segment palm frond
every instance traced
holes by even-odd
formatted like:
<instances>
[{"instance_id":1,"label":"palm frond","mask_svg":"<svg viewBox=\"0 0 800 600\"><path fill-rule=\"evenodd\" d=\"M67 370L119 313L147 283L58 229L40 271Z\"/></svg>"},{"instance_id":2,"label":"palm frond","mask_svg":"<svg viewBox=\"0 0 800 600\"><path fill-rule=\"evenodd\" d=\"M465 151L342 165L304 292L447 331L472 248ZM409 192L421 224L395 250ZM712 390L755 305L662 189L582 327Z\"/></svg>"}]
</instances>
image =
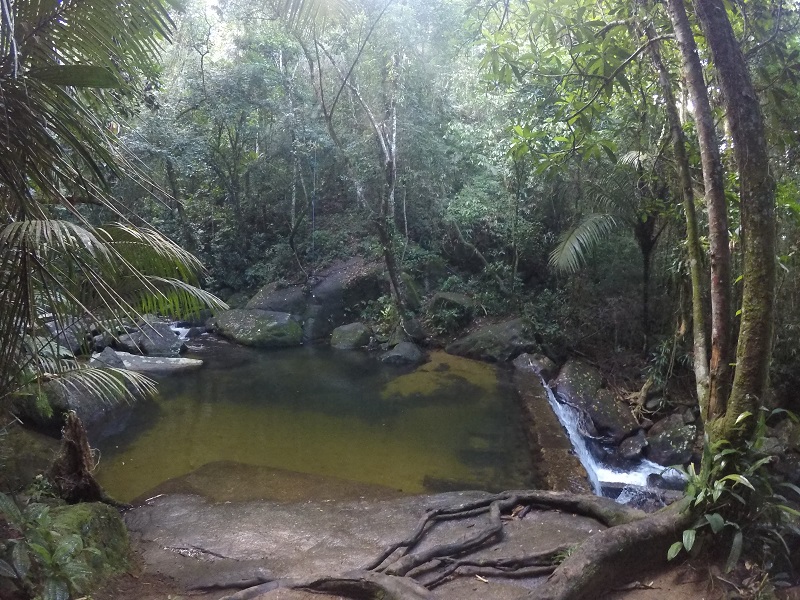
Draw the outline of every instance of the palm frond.
<instances>
[{"instance_id":1,"label":"palm frond","mask_svg":"<svg viewBox=\"0 0 800 600\"><path fill-rule=\"evenodd\" d=\"M557 246L550 254L549 262L550 266L561 272L576 272L585 264L588 253L617 227L617 223L613 216L606 214L589 214L560 236Z\"/></svg>"}]
</instances>

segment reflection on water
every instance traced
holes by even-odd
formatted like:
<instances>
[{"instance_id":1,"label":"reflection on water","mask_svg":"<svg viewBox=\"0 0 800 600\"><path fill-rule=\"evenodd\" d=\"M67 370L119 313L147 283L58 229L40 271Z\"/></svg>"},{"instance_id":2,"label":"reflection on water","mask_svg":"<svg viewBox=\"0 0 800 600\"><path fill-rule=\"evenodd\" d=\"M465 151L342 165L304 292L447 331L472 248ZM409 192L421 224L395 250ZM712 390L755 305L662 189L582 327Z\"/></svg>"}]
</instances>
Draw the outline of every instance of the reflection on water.
<instances>
[{"instance_id":1,"label":"reflection on water","mask_svg":"<svg viewBox=\"0 0 800 600\"><path fill-rule=\"evenodd\" d=\"M195 476L192 491L203 492L196 484L201 480L212 498L215 486L232 485L230 479L244 479L250 497L277 497L267 486L279 485L283 478L253 475L253 469L235 469L236 464L333 477L411 493L451 488L505 489L529 486L531 466L513 395L493 366L434 352L429 363L409 373L383 366L372 356L357 352L339 352L324 348L302 348L272 352L256 351L210 340L194 350L208 363L202 370L160 381L160 398L136 407L123 431L99 441L102 458L97 477L112 496L127 502L170 480L188 481L190 474L205 466L203 477ZM210 473L220 473L216 484ZM258 485L266 487L260 495Z\"/></svg>"}]
</instances>

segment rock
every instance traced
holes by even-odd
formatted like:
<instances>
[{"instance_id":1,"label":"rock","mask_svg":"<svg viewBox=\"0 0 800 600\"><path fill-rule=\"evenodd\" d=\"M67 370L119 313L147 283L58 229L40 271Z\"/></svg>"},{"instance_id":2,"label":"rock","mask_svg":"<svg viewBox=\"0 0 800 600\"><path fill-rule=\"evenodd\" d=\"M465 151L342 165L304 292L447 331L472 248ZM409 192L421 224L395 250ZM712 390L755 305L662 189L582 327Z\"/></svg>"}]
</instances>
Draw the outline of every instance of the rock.
<instances>
[{"instance_id":1,"label":"rock","mask_svg":"<svg viewBox=\"0 0 800 600\"><path fill-rule=\"evenodd\" d=\"M602 378L599 371L592 366L580 360L570 359L561 370L555 381L555 391L568 403L575 406L589 417L599 436L610 439L613 443L617 444L638 430L639 426L627 405L619 401L609 390L601 388Z\"/></svg>"},{"instance_id":2,"label":"rock","mask_svg":"<svg viewBox=\"0 0 800 600\"><path fill-rule=\"evenodd\" d=\"M105 331L92 337L92 350L95 352L102 352L105 348L113 345L114 339L112 335L108 332Z\"/></svg>"},{"instance_id":3,"label":"rock","mask_svg":"<svg viewBox=\"0 0 800 600\"><path fill-rule=\"evenodd\" d=\"M656 396L647 400L645 404L645 408L647 411L654 412L658 411L664 403L664 398Z\"/></svg>"},{"instance_id":4,"label":"rock","mask_svg":"<svg viewBox=\"0 0 800 600\"><path fill-rule=\"evenodd\" d=\"M103 503L80 503L72 505L59 506L51 508L52 530L58 535L64 536L77 533L81 538L84 546L90 551L85 553L91 571L88 576L89 587L95 586L107 577L125 572L129 567L129 559L131 552L127 530L117 510Z\"/></svg>"},{"instance_id":5,"label":"rock","mask_svg":"<svg viewBox=\"0 0 800 600\"><path fill-rule=\"evenodd\" d=\"M206 333L206 328L203 326L193 326L188 329L185 337L188 339L193 339L198 337Z\"/></svg>"},{"instance_id":6,"label":"rock","mask_svg":"<svg viewBox=\"0 0 800 600\"><path fill-rule=\"evenodd\" d=\"M424 362L424 354L416 345L410 342L401 342L391 350L385 353L381 359L385 364L402 365L416 365Z\"/></svg>"},{"instance_id":7,"label":"rock","mask_svg":"<svg viewBox=\"0 0 800 600\"><path fill-rule=\"evenodd\" d=\"M335 263L320 273L305 286L297 285L280 288L276 282L265 285L246 305L247 310L262 310L289 313L298 316L303 326L303 337L306 342L321 339L331 334L334 328L352 321L352 313L365 302L376 299L386 291L386 284L381 264L376 262L366 262L362 257L356 257L347 261Z\"/></svg>"},{"instance_id":8,"label":"rock","mask_svg":"<svg viewBox=\"0 0 800 600\"><path fill-rule=\"evenodd\" d=\"M647 457L652 461L665 466L680 465L684 464L691 459L697 432L697 426L684 424L681 415L675 415L680 420L680 424L667 428L658 428L666 419L655 424L648 433L647 439L648 445L646 452Z\"/></svg>"},{"instance_id":9,"label":"rock","mask_svg":"<svg viewBox=\"0 0 800 600\"><path fill-rule=\"evenodd\" d=\"M110 347L105 347L102 352L93 354L89 364L92 366L105 366L115 368L124 368L124 364L122 359L114 349Z\"/></svg>"},{"instance_id":10,"label":"rock","mask_svg":"<svg viewBox=\"0 0 800 600\"><path fill-rule=\"evenodd\" d=\"M304 315L309 300L304 292L304 286L296 285L281 288L277 282L273 282L264 286L246 303L245 308L249 310L261 310L290 313L297 315Z\"/></svg>"},{"instance_id":11,"label":"rock","mask_svg":"<svg viewBox=\"0 0 800 600\"><path fill-rule=\"evenodd\" d=\"M525 352L534 352L538 346L523 318L494 324L485 325L467 336L450 344L446 349L448 353L491 362L507 362Z\"/></svg>"},{"instance_id":12,"label":"rock","mask_svg":"<svg viewBox=\"0 0 800 600\"><path fill-rule=\"evenodd\" d=\"M335 348L348 350L367 346L370 342L371 338L371 329L363 323L356 322L338 327L333 331L331 339L331 346Z\"/></svg>"},{"instance_id":13,"label":"rock","mask_svg":"<svg viewBox=\"0 0 800 600\"><path fill-rule=\"evenodd\" d=\"M547 357L542 354L533 354L523 353L513 360L514 369L531 372L544 379L545 382L549 381L557 372L557 367L555 363Z\"/></svg>"},{"instance_id":14,"label":"rock","mask_svg":"<svg viewBox=\"0 0 800 600\"><path fill-rule=\"evenodd\" d=\"M218 334L245 345L266 348L288 347L302 345L303 339L303 332L300 324L287 313L262 310L232 309L218 314L216 318L216 326Z\"/></svg>"},{"instance_id":15,"label":"rock","mask_svg":"<svg viewBox=\"0 0 800 600\"><path fill-rule=\"evenodd\" d=\"M74 354L79 354L87 350L88 346L85 337L87 330L87 325L81 319L73 318L67 323L63 324L57 321L52 321L45 323L46 328L54 340L60 345L70 350Z\"/></svg>"},{"instance_id":16,"label":"rock","mask_svg":"<svg viewBox=\"0 0 800 600\"><path fill-rule=\"evenodd\" d=\"M149 356L176 357L185 349L184 343L171 328L169 323L153 320L145 320L135 332L118 336L116 344L120 350L135 354L143 354Z\"/></svg>"},{"instance_id":17,"label":"rock","mask_svg":"<svg viewBox=\"0 0 800 600\"><path fill-rule=\"evenodd\" d=\"M176 322L176 326L182 328L203 327L208 320L213 317L213 313L211 309L205 308L185 316L184 318Z\"/></svg>"},{"instance_id":18,"label":"rock","mask_svg":"<svg viewBox=\"0 0 800 600\"><path fill-rule=\"evenodd\" d=\"M682 414L683 420L685 424L690 424L696 422L696 415L693 409L689 406Z\"/></svg>"},{"instance_id":19,"label":"rock","mask_svg":"<svg viewBox=\"0 0 800 600\"><path fill-rule=\"evenodd\" d=\"M657 435L668 430L678 428L685 424L682 415L674 413L656 422L649 430L648 434L652 436Z\"/></svg>"},{"instance_id":20,"label":"rock","mask_svg":"<svg viewBox=\"0 0 800 600\"><path fill-rule=\"evenodd\" d=\"M644 431L640 430L634 435L627 438L622 441L619 447L619 453L625 460L635 460L641 457L644 450L648 444Z\"/></svg>"},{"instance_id":21,"label":"rock","mask_svg":"<svg viewBox=\"0 0 800 600\"><path fill-rule=\"evenodd\" d=\"M783 446L788 450L793 450L800 451L800 424L794 423L791 419L786 418L773 428L771 435L778 438Z\"/></svg>"},{"instance_id":22,"label":"rock","mask_svg":"<svg viewBox=\"0 0 800 600\"><path fill-rule=\"evenodd\" d=\"M75 411L78 416L87 428L108 419L116 409L116 403L111 403L84 381L75 379L67 381L55 380L47 382L40 387L42 395L38 397L32 394L18 396L14 398L14 406L19 417L27 424L32 425L52 435L57 435L64 422L64 415L69 411Z\"/></svg>"},{"instance_id":23,"label":"rock","mask_svg":"<svg viewBox=\"0 0 800 600\"><path fill-rule=\"evenodd\" d=\"M181 357L156 357L136 355L123 352L117 352L117 356L122 362L122 366L126 369L142 373L155 374L166 374L186 371L195 370L203 366L203 361L198 359L193 359Z\"/></svg>"},{"instance_id":24,"label":"rock","mask_svg":"<svg viewBox=\"0 0 800 600\"><path fill-rule=\"evenodd\" d=\"M54 438L23 427L16 422L8 426L0 444L0 489L6 492L16 492L22 490L33 483L37 476L47 470L59 450L60 442Z\"/></svg>"}]
</instances>

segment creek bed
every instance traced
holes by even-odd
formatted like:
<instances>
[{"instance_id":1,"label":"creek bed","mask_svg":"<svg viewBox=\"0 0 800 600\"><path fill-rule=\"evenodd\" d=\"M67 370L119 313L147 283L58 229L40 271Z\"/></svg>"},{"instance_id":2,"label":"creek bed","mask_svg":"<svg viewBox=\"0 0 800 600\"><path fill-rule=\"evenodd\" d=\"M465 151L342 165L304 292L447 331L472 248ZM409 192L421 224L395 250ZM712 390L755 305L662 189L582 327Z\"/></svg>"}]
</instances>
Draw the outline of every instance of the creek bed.
<instances>
[{"instance_id":1,"label":"creek bed","mask_svg":"<svg viewBox=\"0 0 800 600\"><path fill-rule=\"evenodd\" d=\"M158 398L135 407L117 431L96 433L92 441L102 451L98 479L111 495L126 503L162 491L191 491L219 500L282 498L276 487L297 485L298 477L280 476L289 472L317 480L304 487L318 496L335 496L335 482L349 482L357 494L416 493L460 489L498 490L533 487L531 456L520 420L520 408L507 373L494 366L438 352L431 353L429 362L411 371L382 365L373 354L307 347L275 351L257 351L205 336L190 349L207 363L200 371L162 379Z\"/></svg>"}]
</instances>

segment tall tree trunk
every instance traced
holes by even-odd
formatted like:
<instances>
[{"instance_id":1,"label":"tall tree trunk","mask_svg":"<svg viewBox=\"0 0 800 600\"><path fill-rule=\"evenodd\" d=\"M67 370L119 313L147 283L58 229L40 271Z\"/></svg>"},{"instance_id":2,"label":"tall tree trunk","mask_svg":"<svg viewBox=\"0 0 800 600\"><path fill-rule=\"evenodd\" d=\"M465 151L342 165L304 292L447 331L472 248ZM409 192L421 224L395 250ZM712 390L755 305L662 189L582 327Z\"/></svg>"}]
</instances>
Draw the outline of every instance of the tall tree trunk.
<instances>
[{"instance_id":1,"label":"tall tree trunk","mask_svg":"<svg viewBox=\"0 0 800 600\"><path fill-rule=\"evenodd\" d=\"M739 174L743 255L743 292L740 327L733 384L721 425L713 432L737 445L749 438L753 431L758 410L767 386L773 327L775 272L775 183L770 173L763 117L745 60L734 34L722 0L696 0L696 10L712 54L720 83ZM754 416L739 423L740 416L748 411Z\"/></svg>"},{"instance_id":2,"label":"tall tree trunk","mask_svg":"<svg viewBox=\"0 0 800 600\"><path fill-rule=\"evenodd\" d=\"M703 416L709 422L724 413L730 387L731 371L731 263L728 232L727 205L724 193L723 171L718 142L703 72L692 30L685 9L684 0L668 0L668 9L682 57L682 71L689 87L697 129L703 170L706 204L708 214L711 273L710 293L711 297L711 349L708 405L703 408Z\"/></svg>"},{"instance_id":3,"label":"tall tree trunk","mask_svg":"<svg viewBox=\"0 0 800 600\"><path fill-rule=\"evenodd\" d=\"M694 195L688 158L686 153L685 138L669 73L662 60L658 45L654 43L650 47L651 58L658 72L660 85L665 98L666 111L670 127L674 154L678 172L682 201L686 222L692 298L693 362L698 400L705 415L707 411L710 384L709 382L708 353L706 338L706 325L703 301L702 253L694 201ZM647 35L651 40L655 36L651 27L647 27Z\"/></svg>"}]
</instances>

